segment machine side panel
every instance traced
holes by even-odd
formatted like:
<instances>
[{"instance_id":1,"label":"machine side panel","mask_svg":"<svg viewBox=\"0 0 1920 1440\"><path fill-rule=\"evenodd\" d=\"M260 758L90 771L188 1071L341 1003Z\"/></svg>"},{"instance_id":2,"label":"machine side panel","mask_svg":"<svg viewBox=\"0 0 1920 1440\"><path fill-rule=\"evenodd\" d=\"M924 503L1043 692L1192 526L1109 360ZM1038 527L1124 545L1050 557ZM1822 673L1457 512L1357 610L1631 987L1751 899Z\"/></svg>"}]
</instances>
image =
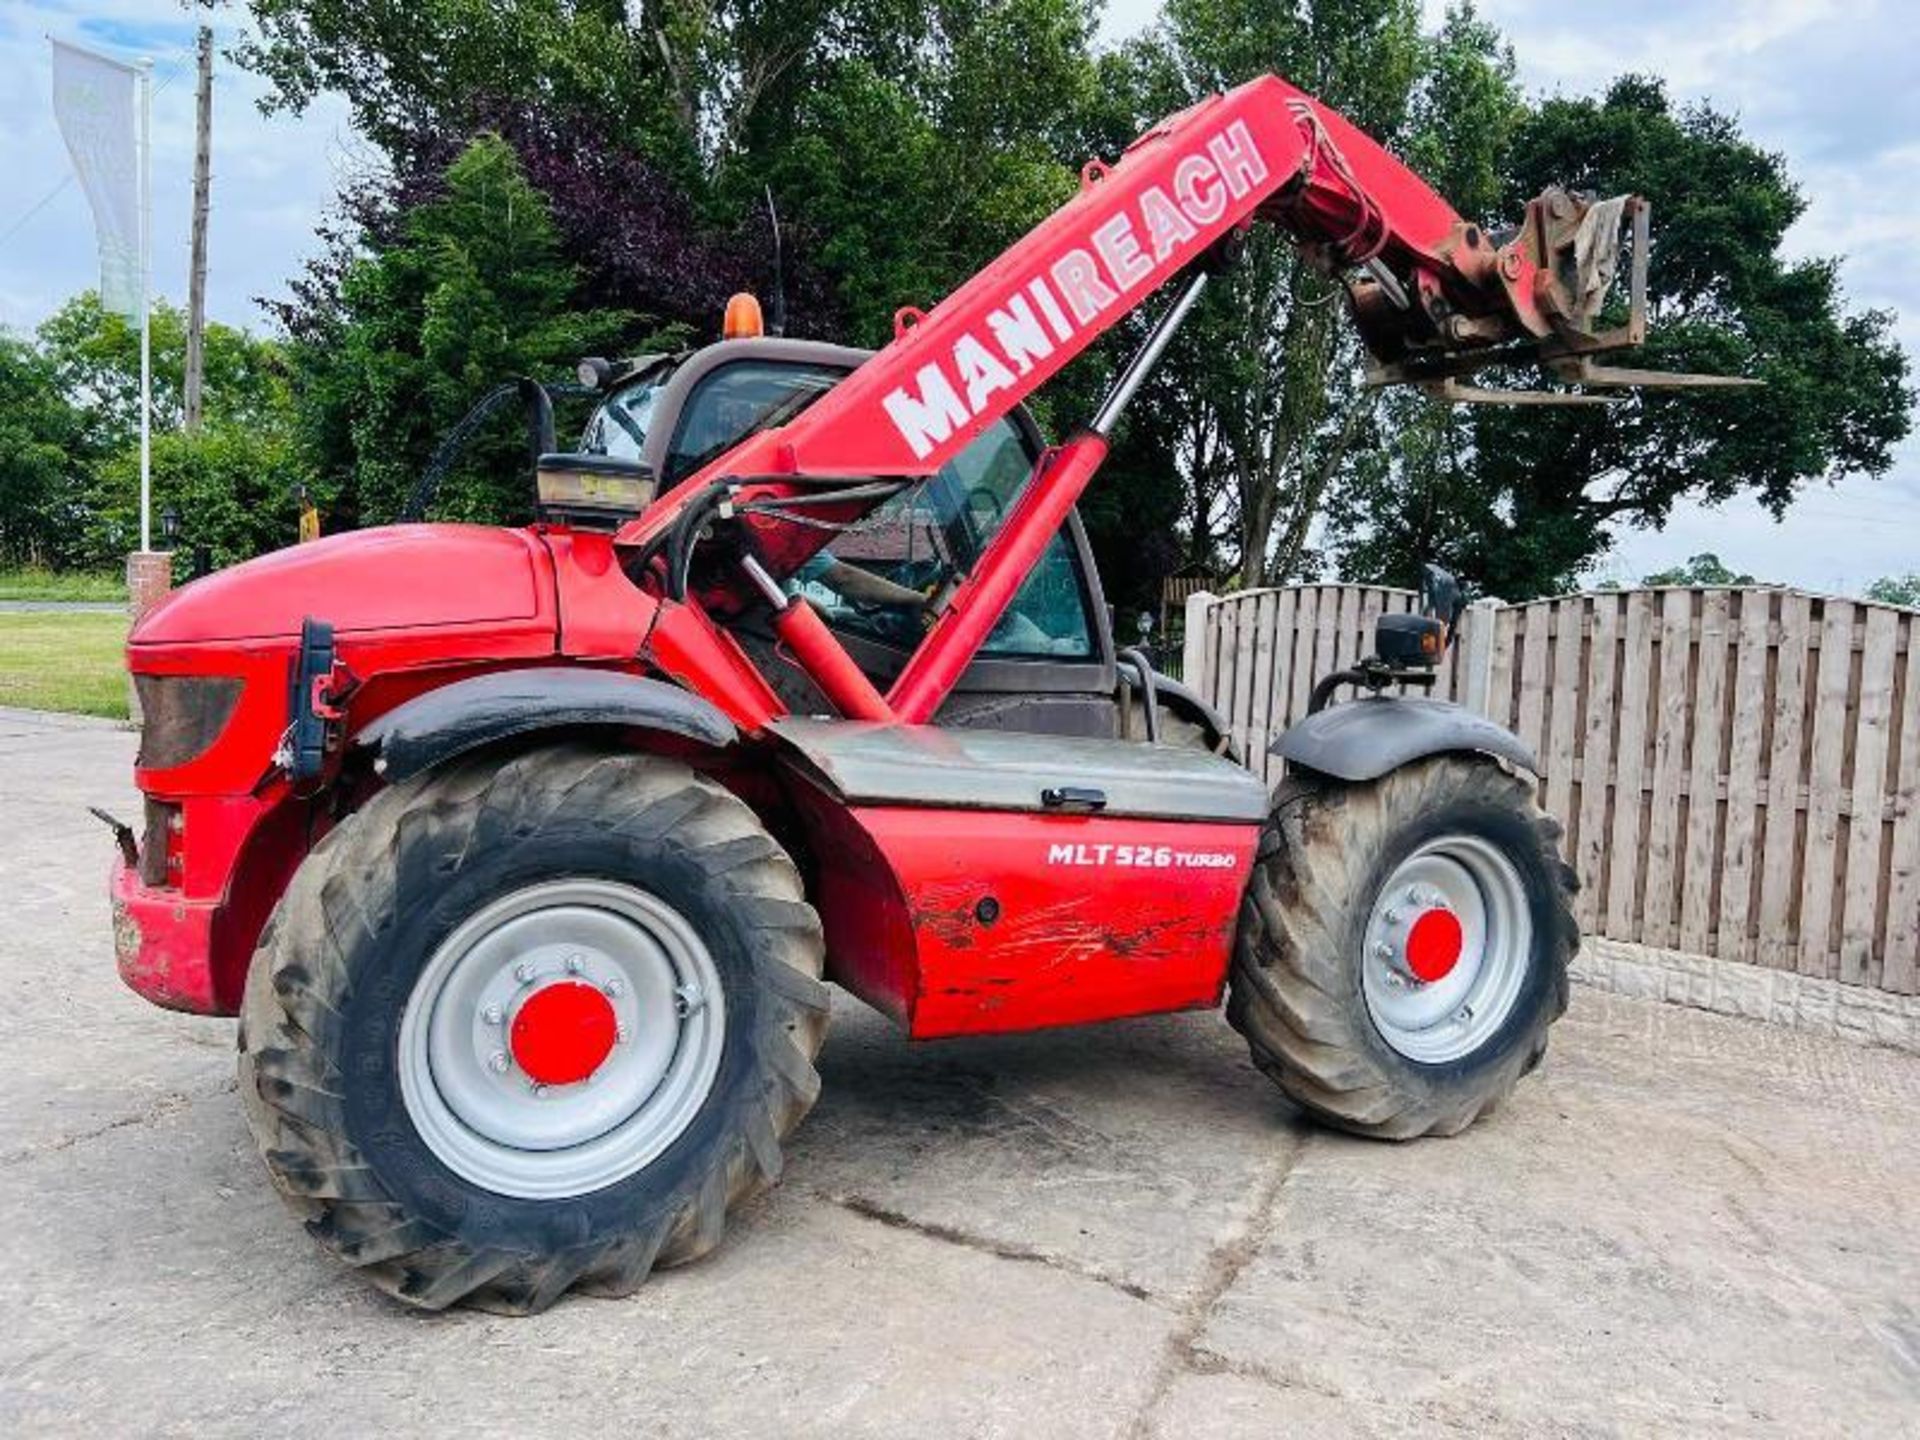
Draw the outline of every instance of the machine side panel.
<instances>
[{"instance_id":1,"label":"machine side panel","mask_svg":"<svg viewBox=\"0 0 1920 1440\"><path fill-rule=\"evenodd\" d=\"M1025 1030L1212 1005L1221 993L1239 905L1257 841L1258 825L874 806L848 812L890 867L908 909L917 983L907 1001L908 1032L915 1038Z\"/></svg>"}]
</instances>

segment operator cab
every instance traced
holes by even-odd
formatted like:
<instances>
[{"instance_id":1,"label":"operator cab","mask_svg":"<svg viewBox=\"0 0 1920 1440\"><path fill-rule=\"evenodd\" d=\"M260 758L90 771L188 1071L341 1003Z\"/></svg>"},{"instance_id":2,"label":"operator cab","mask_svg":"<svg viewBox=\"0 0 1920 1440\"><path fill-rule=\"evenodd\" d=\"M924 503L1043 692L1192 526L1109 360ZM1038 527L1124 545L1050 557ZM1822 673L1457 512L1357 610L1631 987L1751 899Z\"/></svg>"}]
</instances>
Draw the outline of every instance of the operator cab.
<instances>
[{"instance_id":1,"label":"operator cab","mask_svg":"<svg viewBox=\"0 0 1920 1440\"><path fill-rule=\"evenodd\" d=\"M899 673L950 588L970 569L1031 473L1044 445L1037 427L1023 408L990 428L939 473L899 494L826 546L785 584L812 603L868 677L883 688ZM585 426L578 448L585 460L630 464L665 493L751 434L788 421L870 357L868 351L791 338L739 338L688 353L643 356L616 366L589 360L580 369L608 390ZM1104 599L1083 527L1076 512L1055 537L940 715L941 723L1088 736L1134 733L1115 701L1121 684ZM830 708L807 679L776 659L765 617L748 617L734 631L789 706L804 714Z\"/></svg>"}]
</instances>

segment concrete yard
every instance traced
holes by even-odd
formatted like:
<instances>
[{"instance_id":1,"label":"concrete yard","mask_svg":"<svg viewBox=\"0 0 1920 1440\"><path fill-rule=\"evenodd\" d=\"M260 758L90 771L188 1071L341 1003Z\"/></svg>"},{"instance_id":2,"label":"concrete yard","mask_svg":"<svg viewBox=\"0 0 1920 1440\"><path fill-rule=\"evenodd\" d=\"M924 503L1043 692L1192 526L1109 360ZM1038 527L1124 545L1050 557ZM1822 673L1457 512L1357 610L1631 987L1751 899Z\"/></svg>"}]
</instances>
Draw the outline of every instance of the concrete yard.
<instances>
[{"instance_id":1,"label":"concrete yard","mask_svg":"<svg viewBox=\"0 0 1920 1440\"><path fill-rule=\"evenodd\" d=\"M123 989L113 970L103 883L112 845L86 804L133 816L132 735L113 725L0 712L0 977L0 1096L0 1433L348 1436L405 1434L1063 1436L1479 1434L1920 1434L1920 1058L1579 990L1543 1067L1507 1110L1459 1139L1391 1147L1330 1135L1300 1122L1217 1015L1188 1015L1057 1034L910 1047L844 994L822 1060L825 1096L792 1145L785 1184L738 1219L719 1252L620 1301L573 1298L536 1320L404 1312L320 1254L272 1194L233 1092L232 1024L158 1012Z\"/></svg>"}]
</instances>

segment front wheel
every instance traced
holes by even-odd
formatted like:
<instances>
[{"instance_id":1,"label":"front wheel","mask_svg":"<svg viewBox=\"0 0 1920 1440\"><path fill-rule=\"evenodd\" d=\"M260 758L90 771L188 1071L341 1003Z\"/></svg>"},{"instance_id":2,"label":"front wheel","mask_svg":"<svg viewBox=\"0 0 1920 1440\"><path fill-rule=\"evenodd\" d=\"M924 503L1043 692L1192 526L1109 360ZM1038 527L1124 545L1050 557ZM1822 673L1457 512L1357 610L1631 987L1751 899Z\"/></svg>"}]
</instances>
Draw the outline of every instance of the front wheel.
<instances>
[{"instance_id":1,"label":"front wheel","mask_svg":"<svg viewBox=\"0 0 1920 1440\"><path fill-rule=\"evenodd\" d=\"M1447 755L1411 765L1371 783L1347 784L1313 774L1290 777L1277 792L1242 911L1230 988L1228 1018L1246 1037L1256 1064L1304 1109L1336 1127L1384 1139L1456 1133L1498 1104L1542 1057L1549 1028L1567 1004L1567 969L1579 939L1571 904L1577 881L1558 855L1559 826L1534 806L1530 784L1489 761Z\"/></svg>"},{"instance_id":2,"label":"front wheel","mask_svg":"<svg viewBox=\"0 0 1920 1440\"><path fill-rule=\"evenodd\" d=\"M514 1314L540 1310L573 1287L624 1294L655 1268L695 1258L717 1244L728 1212L778 1176L781 1142L813 1102L827 1007L820 928L792 863L739 798L681 763L652 756L569 746L468 763L383 792L326 837L298 872L263 936L249 976L242 1015L240 1090L273 1179L317 1240L391 1294L428 1309L463 1301Z\"/></svg>"}]
</instances>

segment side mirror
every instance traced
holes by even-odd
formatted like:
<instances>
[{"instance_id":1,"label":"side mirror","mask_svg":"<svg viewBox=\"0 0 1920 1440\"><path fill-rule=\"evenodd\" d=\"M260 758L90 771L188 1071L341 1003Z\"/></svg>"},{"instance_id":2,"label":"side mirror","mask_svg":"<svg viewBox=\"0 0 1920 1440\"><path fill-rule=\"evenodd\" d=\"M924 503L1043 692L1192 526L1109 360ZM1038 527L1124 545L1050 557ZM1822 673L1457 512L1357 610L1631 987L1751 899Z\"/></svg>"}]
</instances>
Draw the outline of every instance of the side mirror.
<instances>
[{"instance_id":1,"label":"side mirror","mask_svg":"<svg viewBox=\"0 0 1920 1440\"><path fill-rule=\"evenodd\" d=\"M1449 642L1465 601L1459 583L1453 574L1433 564L1423 564L1420 587L1421 614L1442 621L1446 629Z\"/></svg>"}]
</instances>

